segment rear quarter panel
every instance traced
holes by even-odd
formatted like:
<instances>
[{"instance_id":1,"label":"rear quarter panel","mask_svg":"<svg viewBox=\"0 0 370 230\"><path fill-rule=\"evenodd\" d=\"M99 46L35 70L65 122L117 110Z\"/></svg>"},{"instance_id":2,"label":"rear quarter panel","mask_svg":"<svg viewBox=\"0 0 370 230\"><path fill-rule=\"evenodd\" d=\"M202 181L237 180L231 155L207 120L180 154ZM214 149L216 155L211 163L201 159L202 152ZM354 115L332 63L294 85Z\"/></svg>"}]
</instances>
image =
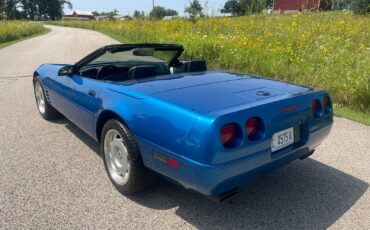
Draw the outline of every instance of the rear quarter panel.
<instances>
[{"instance_id":1,"label":"rear quarter panel","mask_svg":"<svg viewBox=\"0 0 370 230\"><path fill-rule=\"evenodd\" d=\"M102 109L100 113L107 110L114 112L120 116L135 136L142 148L146 146L156 146L176 155L186 157L190 157L197 153L188 151L188 146L196 144L201 145L207 141L198 137L211 136L211 124L213 120L202 116L193 112L169 103L150 97L144 99L138 95L137 97L119 92L115 91L112 85L103 89L101 93L102 105ZM208 130L209 133L204 133L197 135L197 139L190 143L188 138L190 130L199 130L199 132L205 132L202 130ZM192 129L195 124L200 124L205 128L197 129ZM100 116L98 114L96 119Z\"/></svg>"}]
</instances>

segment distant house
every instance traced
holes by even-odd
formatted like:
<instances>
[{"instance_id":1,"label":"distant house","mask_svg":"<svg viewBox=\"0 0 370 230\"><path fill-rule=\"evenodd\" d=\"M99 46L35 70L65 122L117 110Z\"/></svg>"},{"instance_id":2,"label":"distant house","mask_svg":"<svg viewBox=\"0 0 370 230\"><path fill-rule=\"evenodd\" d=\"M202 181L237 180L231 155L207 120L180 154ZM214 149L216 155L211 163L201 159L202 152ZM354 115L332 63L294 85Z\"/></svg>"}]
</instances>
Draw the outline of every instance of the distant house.
<instances>
[{"instance_id":1,"label":"distant house","mask_svg":"<svg viewBox=\"0 0 370 230\"><path fill-rule=\"evenodd\" d=\"M63 18L63 19L67 19L84 20L91 20L95 19L94 14L93 16L92 12L88 11L73 11L73 12L69 14L65 14Z\"/></svg>"},{"instance_id":2,"label":"distant house","mask_svg":"<svg viewBox=\"0 0 370 230\"><path fill-rule=\"evenodd\" d=\"M162 20L172 20L180 17L176 16L166 16L162 18L164 19Z\"/></svg>"},{"instance_id":3,"label":"distant house","mask_svg":"<svg viewBox=\"0 0 370 230\"><path fill-rule=\"evenodd\" d=\"M107 16L95 16L96 21L108 21L109 19L109 17Z\"/></svg>"},{"instance_id":4,"label":"distant house","mask_svg":"<svg viewBox=\"0 0 370 230\"><path fill-rule=\"evenodd\" d=\"M131 16L127 15L115 15L117 16L113 16L113 20L120 21L130 20L133 19Z\"/></svg>"},{"instance_id":5,"label":"distant house","mask_svg":"<svg viewBox=\"0 0 370 230\"><path fill-rule=\"evenodd\" d=\"M232 17L233 16L232 13L220 13L222 14L218 16L222 17Z\"/></svg>"},{"instance_id":6,"label":"distant house","mask_svg":"<svg viewBox=\"0 0 370 230\"><path fill-rule=\"evenodd\" d=\"M318 9L323 10L331 10L332 0L274 0L273 5L273 12L276 13L282 13L280 14L289 13L293 13L299 11L303 12L312 11L317 11Z\"/></svg>"}]
</instances>

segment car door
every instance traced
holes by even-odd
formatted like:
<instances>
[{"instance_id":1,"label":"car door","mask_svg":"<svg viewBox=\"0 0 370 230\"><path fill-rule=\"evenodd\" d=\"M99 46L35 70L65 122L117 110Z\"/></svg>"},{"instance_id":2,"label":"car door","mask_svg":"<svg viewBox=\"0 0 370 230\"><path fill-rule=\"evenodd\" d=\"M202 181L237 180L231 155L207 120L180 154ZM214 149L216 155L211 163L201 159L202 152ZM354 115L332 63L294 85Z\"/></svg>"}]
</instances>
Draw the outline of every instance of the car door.
<instances>
[{"instance_id":1,"label":"car door","mask_svg":"<svg viewBox=\"0 0 370 230\"><path fill-rule=\"evenodd\" d=\"M64 91L63 95L65 99L64 108L63 114L80 128L90 135L90 136L94 136L93 130L94 122L94 116L102 105L101 101L98 97L104 82L89 78L81 76L77 74L73 74L72 76L64 76L63 78Z\"/></svg>"}]
</instances>

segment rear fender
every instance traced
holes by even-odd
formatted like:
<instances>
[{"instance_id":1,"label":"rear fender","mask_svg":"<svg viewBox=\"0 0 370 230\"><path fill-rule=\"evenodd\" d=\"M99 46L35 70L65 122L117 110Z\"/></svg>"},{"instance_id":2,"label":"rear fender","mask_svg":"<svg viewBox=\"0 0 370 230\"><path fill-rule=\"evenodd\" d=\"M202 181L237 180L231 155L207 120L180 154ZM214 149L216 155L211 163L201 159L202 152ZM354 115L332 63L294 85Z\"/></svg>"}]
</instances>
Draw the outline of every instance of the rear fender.
<instances>
[{"instance_id":1,"label":"rear fender","mask_svg":"<svg viewBox=\"0 0 370 230\"><path fill-rule=\"evenodd\" d=\"M101 95L102 108L96 116L94 124L95 124L94 130L96 131L98 118L103 111L109 110L114 112L120 116L137 139L143 140L147 143L160 146L170 152L173 152L179 155L187 156L191 154L184 147L188 138L189 131L197 120L199 116L190 111L183 109L172 104L167 103L157 99L148 97L144 99L141 99L124 94L106 88L102 90Z\"/></svg>"}]
</instances>

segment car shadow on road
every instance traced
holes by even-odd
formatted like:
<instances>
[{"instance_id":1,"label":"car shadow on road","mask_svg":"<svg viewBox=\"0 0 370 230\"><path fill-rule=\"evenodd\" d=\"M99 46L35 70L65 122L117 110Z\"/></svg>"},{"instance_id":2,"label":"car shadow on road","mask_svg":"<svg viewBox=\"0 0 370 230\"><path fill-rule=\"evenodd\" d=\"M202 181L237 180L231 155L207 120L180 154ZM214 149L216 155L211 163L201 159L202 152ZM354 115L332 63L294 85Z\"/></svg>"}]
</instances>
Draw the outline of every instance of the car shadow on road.
<instances>
[{"instance_id":1,"label":"car shadow on road","mask_svg":"<svg viewBox=\"0 0 370 230\"><path fill-rule=\"evenodd\" d=\"M68 119L63 117L56 120L52 121L53 123L63 125L80 140L98 155L100 156L100 145L94 139L89 136L79 128L68 120L66 120Z\"/></svg>"},{"instance_id":2,"label":"car shadow on road","mask_svg":"<svg viewBox=\"0 0 370 230\"><path fill-rule=\"evenodd\" d=\"M177 208L176 214L190 224L199 229L287 229L326 229L332 225L356 203L369 187L368 183L313 159L309 158L302 161L298 160L276 171L256 180L241 188L238 194L229 200L219 204L215 203L201 195L164 181L161 181L153 187L134 196L127 197L139 204L155 210L165 210ZM74 125L67 121L64 126L96 153L99 154L99 145Z\"/></svg>"}]
</instances>

